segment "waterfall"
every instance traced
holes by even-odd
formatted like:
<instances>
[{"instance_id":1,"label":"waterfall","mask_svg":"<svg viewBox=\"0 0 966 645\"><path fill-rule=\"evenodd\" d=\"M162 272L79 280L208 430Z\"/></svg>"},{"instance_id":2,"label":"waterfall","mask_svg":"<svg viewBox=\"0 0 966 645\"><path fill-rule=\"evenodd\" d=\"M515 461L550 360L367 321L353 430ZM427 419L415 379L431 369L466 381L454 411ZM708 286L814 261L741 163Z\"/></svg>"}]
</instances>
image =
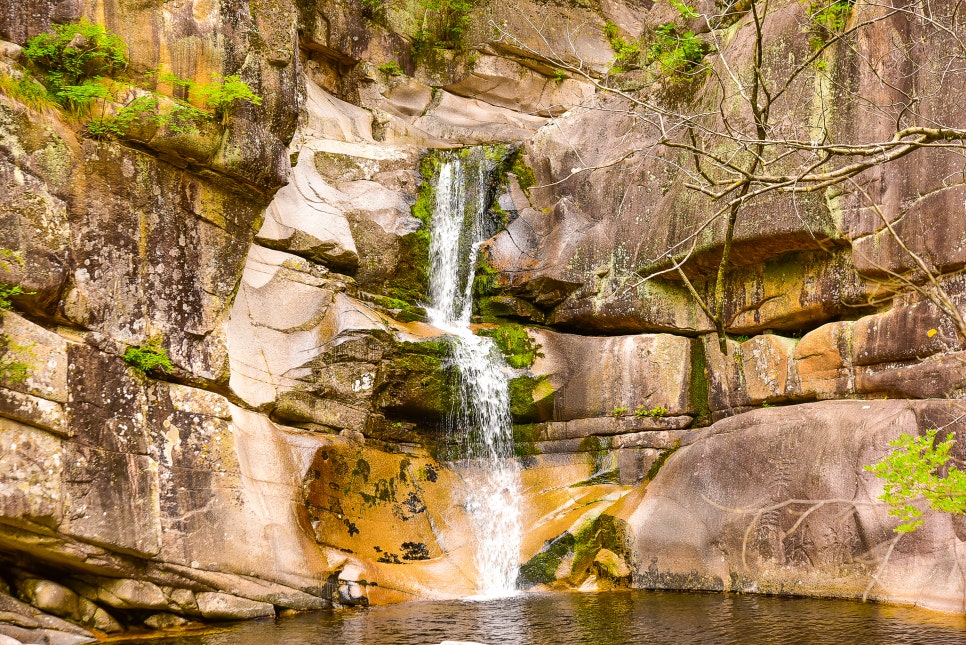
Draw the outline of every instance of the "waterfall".
<instances>
[{"instance_id":1,"label":"waterfall","mask_svg":"<svg viewBox=\"0 0 966 645\"><path fill-rule=\"evenodd\" d=\"M461 449L457 463L467 485L466 507L473 522L478 543L476 562L479 575L477 593L486 598L514 593L522 535L518 506L520 491L519 469L514 460L508 389L507 367L499 351L490 339L474 335L469 326L472 309L472 284L477 255L485 234L484 218L488 207L487 183L494 164L486 160L485 150L478 148L444 156L435 182L435 202L431 220L429 304L427 310L431 323L453 336L453 360L458 371L460 400L449 419L449 430Z\"/></svg>"}]
</instances>

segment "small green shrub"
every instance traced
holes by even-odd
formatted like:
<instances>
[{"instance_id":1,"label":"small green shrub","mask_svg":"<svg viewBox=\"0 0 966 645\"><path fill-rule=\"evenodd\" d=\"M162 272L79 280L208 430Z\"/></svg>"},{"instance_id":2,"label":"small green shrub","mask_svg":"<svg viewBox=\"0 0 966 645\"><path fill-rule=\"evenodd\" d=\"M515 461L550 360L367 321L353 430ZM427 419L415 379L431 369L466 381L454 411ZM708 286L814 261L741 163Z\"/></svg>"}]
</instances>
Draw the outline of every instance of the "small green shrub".
<instances>
[{"instance_id":1,"label":"small green shrub","mask_svg":"<svg viewBox=\"0 0 966 645\"><path fill-rule=\"evenodd\" d=\"M210 109L220 116L224 115L227 109L236 101L245 101L258 106L262 103L262 97L254 93L252 89L236 75L230 75L225 77L213 77L212 82L203 84L192 83L189 88L189 93L198 97Z\"/></svg>"},{"instance_id":2,"label":"small green shrub","mask_svg":"<svg viewBox=\"0 0 966 645\"><path fill-rule=\"evenodd\" d=\"M212 115L194 106L178 103L162 108L159 94L153 93L137 97L113 115L90 120L87 125L88 134L96 139L109 136L120 137L127 136L134 125L153 124L162 128L166 127L177 133L197 131L199 123L212 120Z\"/></svg>"},{"instance_id":3,"label":"small green shrub","mask_svg":"<svg viewBox=\"0 0 966 645\"><path fill-rule=\"evenodd\" d=\"M811 25L810 44L813 49L819 49L835 35L843 31L851 18L854 0L808 0L807 11Z\"/></svg>"},{"instance_id":4,"label":"small green shrub","mask_svg":"<svg viewBox=\"0 0 966 645\"><path fill-rule=\"evenodd\" d=\"M711 49L709 44L689 30L683 30L671 22L656 27L655 32L655 39L651 46L647 64L656 62L664 75L672 80L689 82L694 79L704 57Z\"/></svg>"},{"instance_id":5,"label":"small green shrub","mask_svg":"<svg viewBox=\"0 0 966 645\"><path fill-rule=\"evenodd\" d=\"M90 121L87 126L88 133L96 138L100 138L110 135L120 137L126 135L133 124L149 119L153 119L157 113L159 104L157 97L153 96L140 96L121 109L112 117L103 117Z\"/></svg>"},{"instance_id":6,"label":"small green shrub","mask_svg":"<svg viewBox=\"0 0 966 645\"><path fill-rule=\"evenodd\" d=\"M621 37L617 26L608 20L604 28L604 34L608 39L615 54L610 72L617 74L646 67L655 64L663 75L673 81L691 81L696 77L702 60L711 50L711 46L692 31L684 28L672 22L662 24L656 27L649 47L645 47L644 37L628 40ZM697 11L681 2L673 2L684 20L698 17Z\"/></svg>"},{"instance_id":7,"label":"small green shrub","mask_svg":"<svg viewBox=\"0 0 966 645\"><path fill-rule=\"evenodd\" d=\"M161 102L163 95L155 92L139 96L123 107L113 116L105 116L88 122L87 131L90 136L97 138L126 136L135 125L152 124L162 128L167 128L176 133L193 132L198 130L199 124L211 120L216 116L226 117L228 108L234 101L243 100L258 105L263 99L254 93L248 85L241 81L238 76L215 77L211 83L202 84L165 72L158 75L158 80L183 89L189 98L208 107L212 112L206 111L185 101Z\"/></svg>"},{"instance_id":8,"label":"small green shrub","mask_svg":"<svg viewBox=\"0 0 966 645\"><path fill-rule=\"evenodd\" d=\"M404 73L402 69L397 62L393 61L389 61L378 66L378 70L384 74L388 76L398 76Z\"/></svg>"},{"instance_id":9,"label":"small green shrub","mask_svg":"<svg viewBox=\"0 0 966 645\"><path fill-rule=\"evenodd\" d=\"M681 18L686 20L698 18L700 15L694 7L689 6L680 0L670 0L670 2L678 11Z\"/></svg>"},{"instance_id":10,"label":"small green shrub","mask_svg":"<svg viewBox=\"0 0 966 645\"><path fill-rule=\"evenodd\" d=\"M425 58L432 48L455 49L462 49L465 45L465 40L471 21L475 0L418 0L416 15L422 17L412 38L413 53L419 59Z\"/></svg>"},{"instance_id":11,"label":"small green shrub","mask_svg":"<svg viewBox=\"0 0 966 645\"><path fill-rule=\"evenodd\" d=\"M34 292L25 291L20 285L12 285L4 283L0 283L0 311L7 311L13 309L12 298L22 295L30 295ZM13 263L21 267L25 264L22 255L18 252L3 248L0 251L0 269L7 270Z\"/></svg>"},{"instance_id":12,"label":"small green shrub","mask_svg":"<svg viewBox=\"0 0 966 645\"><path fill-rule=\"evenodd\" d=\"M88 116L95 101L114 100L117 83L109 83L105 78L119 76L126 68L128 63L123 40L102 26L82 20L77 23L57 25L50 31L30 39L24 49L24 55L43 80L47 96L61 106L80 116ZM237 75L212 78L211 83L197 83L166 72L157 74L157 80L183 89L188 99L162 111L158 93L138 97L122 108L113 116L102 116L88 122L86 128L89 135L97 138L124 136L137 122L151 122L180 132L196 129L198 120L211 120L212 115L225 119L230 106L241 100L257 105L263 100ZM15 90L31 92L33 102L40 102L40 92L21 83ZM0 90L13 84L5 80L0 85ZM189 101L202 105L205 109L192 105Z\"/></svg>"},{"instance_id":13,"label":"small green shrub","mask_svg":"<svg viewBox=\"0 0 966 645\"><path fill-rule=\"evenodd\" d=\"M628 411L628 407L616 407L611 412L612 416L617 417L621 417L625 415Z\"/></svg>"},{"instance_id":14,"label":"small green shrub","mask_svg":"<svg viewBox=\"0 0 966 645\"><path fill-rule=\"evenodd\" d=\"M102 26L83 19L77 23L55 25L52 30L29 39L23 51L24 55L34 67L43 72L42 79L50 94L59 104L76 112L86 113L94 99L106 99L109 95L109 88L101 82L102 77L115 75L127 67L126 49L122 39Z\"/></svg>"},{"instance_id":15,"label":"small green shrub","mask_svg":"<svg viewBox=\"0 0 966 645\"><path fill-rule=\"evenodd\" d=\"M610 21L606 21L604 28L604 33L610 43L612 48L615 53L615 57L611 69L611 73L621 73L635 69L639 69L642 65L641 56L641 46L639 41L635 40L626 40L619 35L619 31L617 25Z\"/></svg>"},{"instance_id":16,"label":"small green shrub","mask_svg":"<svg viewBox=\"0 0 966 645\"><path fill-rule=\"evenodd\" d=\"M951 464L951 451L955 441L955 433L949 433L943 441L936 442L938 429L928 429L924 435L914 437L905 433L889 444L895 450L877 463L865 466L864 470L872 473L885 481L885 491L879 498L890 506L889 514L902 520L894 532L901 534L913 531L923 523L922 510L913 503L922 499L935 511L960 514L966 513L966 472Z\"/></svg>"},{"instance_id":17,"label":"small green shrub","mask_svg":"<svg viewBox=\"0 0 966 645\"><path fill-rule=\"evenodd\" d=\"M10 310L13 308L11 299L16 296L25 295L29 293L23 289L20 285L14 285L0 284L0 310Z\"/></svg>"},{"instance_id":18,"label":"small green shrub","mask_svg":"<svg viewBox=\"0 0 966 645\"><path fill-rule=\"evenodd\" d=\"M29 61L48 70L48 77L59 86L77 85L90 78L115 75L127 66L126 48L122 39L102 26L82 19L76 23L54 25L51 32L43 33L28 40L23 52Z\"/></svg>"},{"instance_id":19,"label":"small green shrub","mask_svg":"<svg viewBox=\"0 0 966 645\"><path fill-rule=\"evenodd\" d=\"M123 360L133 367L143 372L148 372L154 370L159 370L167 375L173 371L174 367L166 351L162 345L163 341L161 337L156 336L149 339L143 346L129 347L124 353Z\"/></svg>"},{"instance_id":20,"label":"small green shrub","mask_svg":"<svg viewBox=\"0 0 966 645\"><path fill-rule=\"evenodd\" d=\"M831 31L837 32L843 30L851 16L854 0L820 0L818 1L810 1L808 11L813 23L821 26Z\"/></svg>"},{"instance_id":21,"label":"small green shrub","mask_svg":"<svg viewBox=\"0 0 966 645\"><path fill-rule=\"evenodd\" d=\"M607 39L613 44L614 39L618 37L619 30L616 24L609 20L605 22L604 29L604 34Z\"/></svg>"},{"instance_id":22,"label":"small green shrub","mask_svg":"<svg viewBox=\"0 0 966 645\"><path fill-rule=\"evenodd\" d=\"M651 418L662 418L668 415L669 410L663 406L656 406L652 408L648 408L644 405L640 405L635 411L635 416L642 418L648 417Z\"/></svg>"},{"instance_id":23,"label":"small green shrub","mask_svg":"<svg viewBox=\"0 0 966 645\"><path fill-rule=\"evenodd\" d=\"M379 24L385 25L387 18L387 0L360 0L360 12L362 16Z\"/></svg>"}]
</instances>

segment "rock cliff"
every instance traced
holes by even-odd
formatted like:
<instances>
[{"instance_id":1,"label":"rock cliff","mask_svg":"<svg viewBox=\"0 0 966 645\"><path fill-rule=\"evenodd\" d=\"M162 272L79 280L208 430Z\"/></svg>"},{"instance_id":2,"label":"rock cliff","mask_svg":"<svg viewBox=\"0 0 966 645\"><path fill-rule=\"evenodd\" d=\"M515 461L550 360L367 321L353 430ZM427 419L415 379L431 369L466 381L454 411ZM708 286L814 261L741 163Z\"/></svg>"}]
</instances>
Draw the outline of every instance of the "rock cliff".
<instances>
[{"instance_id":1,"label":"rock cliff","mask_svg":"<svg viewBox=\"0 0 966 645\"><path fill-rule=\"evenodd\" d=\"M474 590L473 544L460 473L448 464L443 422L455 402L448 340L424 317L433 150L485 144L498 167L488 190L493 233L475 270L474 319L508 356L517 455L523 467L521 587L594 589L624 586L873 598L966 612L964 518L927 511L922 529L896 538L878 480L862 468L884 456L898 434L963 427L964 347L949 308L962 306L964 165L954 152L925 150L866 170L859 185L804 193L773 193L749 204L731 233L693 189L638 108L657 96L699 110L714 98L710 82L656 80L654 59L630 66L624 46L655 52L655 27L687 19L671 3L634 0L488 3L438 16L418 2L298 0L50 0L34 3L0 0L0 278L16 289L0 324L0 633L23 642L78 642L125 629L272 615L282 611L470 595ZM936 123L961 123L965 72L935 64L963 26L928 44L913 12L895 11L817 59L809 2L777 2L760 68L772 74L806 59L813 70L788 88L788 122L817 123L842 140L865 142L891 137L892 124L865 109L895 103L895 89L923 88L916 109ZM24 88L41 73L23 52L31 38L80 19L104 26L124 41L128 60L110 83L128 83L85 113L31 98ZM122 110L141 94L173 106L192 98L172 77L201 84L236 76L257 94L189 130L143 118L121 132L99 136L89 123ZM745 6L704 32L691 20L710 60L754 59L753 17ZM156 348L171 366L138 369L129 351ZM702 302L718 298L729 337L723 344ZM732 257L720 291L714 275L727 245ZM905 38L900 65L884 46ZM866 100L836 101L845 86ZM705 16L718 12L711 1L695 3ZM930 298L930 279L948 299Z\"/></svg>"}]
</instances>

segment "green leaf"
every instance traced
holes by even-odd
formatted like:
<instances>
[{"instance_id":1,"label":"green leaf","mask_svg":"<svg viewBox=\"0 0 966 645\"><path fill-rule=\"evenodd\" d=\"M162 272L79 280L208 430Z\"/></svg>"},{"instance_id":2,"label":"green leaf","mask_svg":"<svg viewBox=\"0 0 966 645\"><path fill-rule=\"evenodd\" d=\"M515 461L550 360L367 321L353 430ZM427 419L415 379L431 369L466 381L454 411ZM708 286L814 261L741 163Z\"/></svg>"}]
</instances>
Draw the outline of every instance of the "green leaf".
<instances>
[{"instance_id":1,"label":"green leaf","mask_svg":"<svg viewBox=\"0 0 966 645\"><path fill-rule=\"evenodd\" d=\"M895 530L899 533L911 532L923 523L922 515L923 511L915 502L924 501L929 508L941 512L961 514L966 512L966 473L950 463L952 449L955 442L955 433L949 433L941 442L936 440L938 429L931 429L921 436L903 435L888 444L895 449L878 463L865 466L865 470L874 474L885 481L884 492L879 498L891 507L889 514L900 519L900 524Z\"/></svg>"}]
</instances>

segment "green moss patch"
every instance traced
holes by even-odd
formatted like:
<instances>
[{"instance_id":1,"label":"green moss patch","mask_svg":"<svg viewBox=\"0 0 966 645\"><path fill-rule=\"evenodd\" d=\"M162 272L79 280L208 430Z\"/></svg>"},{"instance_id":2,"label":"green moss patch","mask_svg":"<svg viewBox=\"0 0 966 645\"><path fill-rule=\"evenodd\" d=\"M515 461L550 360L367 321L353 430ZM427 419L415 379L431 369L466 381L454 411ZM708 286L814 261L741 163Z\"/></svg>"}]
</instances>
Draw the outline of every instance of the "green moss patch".
<instances>
[{"instance_id":1,"label":"green moss patch","mask_svg":"<svg viewBox=\"0 0 966 645\"><path fill-rule=\"evenodd\" d=\"M533 457L541 453L535 444L539 438L541 428L541 424L516 424L512 427L514 443L514 452L517 457L522 458Z\"/></svg>"},{"instance_id":2,"label":"green moss patch","mask_svg":"<svg viewBox=\"0 0 966 645\"><path fill-rule=\"evenodd\" d=\"M541 551L521 566L517 580L517 585L521 587L526 588L541 584L549 584L557 579L556 573L561 563L573 550L576 541L573 535L568 532L565 532L556 538L546 543Z\"/></svg>"},{"instance_id":3,"label":"green moss patch","mask_svg":"<svg viewBox=\"0 0 966 645\"><path fill-rule=\"evenodd\" d=\"M540 352L541 345L532 340L524 326L511 323L505 323L496 328L483 329L478 332L480 335L492 338L503 354L507 364L516 369L523 369L531 367L537 358L545 356Z\"/></svg>"},{"instance_id":4,"label":"green moss patch","mask_svg":"<svg viewBox=\"0 0 966 645\"><path fill-rule=\"evenodd\" d=\"M645 479L649 481L654 479L667 460L680 448L680 441L678 440L673 447L662 452L652 465L645 477Z\"/></svg>"}]
</instances>

